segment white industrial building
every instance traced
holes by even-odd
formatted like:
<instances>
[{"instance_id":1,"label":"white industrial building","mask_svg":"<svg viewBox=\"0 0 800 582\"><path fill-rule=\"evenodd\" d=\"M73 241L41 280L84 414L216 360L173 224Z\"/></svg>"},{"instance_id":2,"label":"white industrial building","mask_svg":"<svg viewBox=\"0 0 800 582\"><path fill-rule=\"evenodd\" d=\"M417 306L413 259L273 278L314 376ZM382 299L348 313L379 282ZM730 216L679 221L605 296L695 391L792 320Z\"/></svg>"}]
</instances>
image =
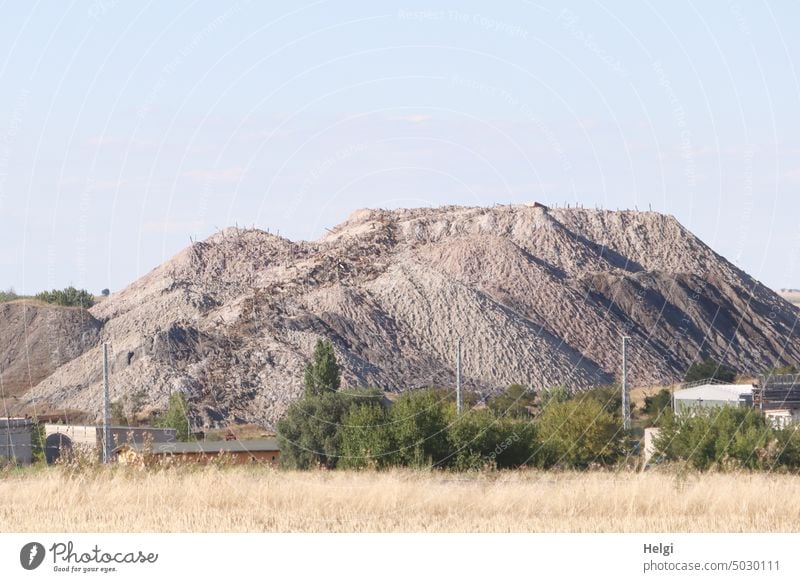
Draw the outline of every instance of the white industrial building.
<instances>
[{"instance_id":1,"label":"white industrial building","mask_svg":"<svg viewBox=\"0 0 800 582\"><path fill-rule=\"evenodd\" d=\"M0 461L9 461L23 465L29 465L33 462L32 437L34 424L32 420L25 418L0 418Z\"/></svg>"},{"instance_id":2,"label":"white industrial building","mask_svg":"<svg viewBox=\"0 0 800 582\"><path fill-rule=\"evenodd\" d=\"M673 397L673 409L677 414L690 413L693 409L702 408L715 408L727 406L752 406L754 386L750 384L725 384L712 381L707 381L701 384L690 385L674 392Z\"/></svg>"}]
</instances>

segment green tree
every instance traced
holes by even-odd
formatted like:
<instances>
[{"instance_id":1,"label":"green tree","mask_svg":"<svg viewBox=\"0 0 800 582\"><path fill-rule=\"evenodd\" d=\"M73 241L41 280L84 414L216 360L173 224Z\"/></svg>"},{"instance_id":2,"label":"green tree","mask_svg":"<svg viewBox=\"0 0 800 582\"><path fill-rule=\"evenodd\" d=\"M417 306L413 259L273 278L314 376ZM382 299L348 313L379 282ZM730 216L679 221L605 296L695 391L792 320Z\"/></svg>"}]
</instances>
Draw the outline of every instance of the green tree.
<instances>
[{"instance_id":1,"label":"green tree","mask_svg":"<svg viewBox=\"0 0 800 582\"><path fill-rule=\"evenodd\" d=\"M334 349L332 343L328 340L323 340L319 339L316 344L313 356L311 361L307 363L304 376L305 393L305 397L318 396L327 391L335 391L339 389L340 385L340 370L336 360Z\"/></svg>"},{"instance_id":2,"label":"green tree","mask_svg":"<svg viewBox=\"0 0 800 582\"><path fill-rule=\"evenodd\" d=\"M612 464L620 457L624 435L620 418L607 411L603 405L596 399L589 398L584 400L575 399L564 402L551 403L544 409L537 422L538 438L541 444L537 461L543 467L559 466L577 468L585 468L592 464Z\"/></svg>"},{"instance_id":3,"label":"green tree","mask_svg":"<svg viewBox=\"0 0 800 582\"><path fill-rule=\"evenodd\" d=\"M648 418L648 422L651 424L655 424L663 413L668 409L672 409L672 395L669 389L662 389L654 395L645 397L644 402L644 407L643 411Z\"/></svg>"},{"instance_id":4,"label":"green tree","mask_svg":"<svg viewBox=\"0 0 800 582\"><path fill-rule=\"evenodd\" d=\"M341 449L341 424L354 400L343 393L329 391L318 395L307 396L291 405L286 414L277 424L277 431L281 449L281 462L286 468L306 469L318 466L331 469L336 467Z\"/></svg>"},{"instance_id":5,"label":"green tree","mask_svg":"<svg viewBox=\"0 0 800 582\"><path fill-rule=\"evenodd\" d=\"M375 402L353 405L344 417L341 428L342 438L342 456L339 466L346 468L382 468L391 464L394 447L394 436L388 411L381 403Z\"/></svg>"},{"instance_id":6,"label":"green tree","mask_svg":"<svg viewBox=\"0 0 800 582\"><path fill-rule=\"evenodd\" d=\"M542 411L550 404L564 402L570 399L570 393L566 387L562 385L557 385L552 387L541 390L539 394L539 410Z\"/></svg>"},{"instance_id":7,"label":"green tree","mask_svg":"<svg viewBox=\"0 0 800 582\"><path fill-rule=\"evenodd\" d=\"M695 362L688 369L684 378L684 382L693 382L710 379L731 383L735 380L735 372L724 365L712 359L708 358L700 362Z\"/></svg>"},{"instance_id":8,"label":"green tree","mask_svg":"<svg viewBox=\"0 0 800 582\"><path fill-rule=\"evenodd\" d=\"M502 393L496 396L489 401L488 405L495 415L499 417L503 416L511 418L526 418L531 417L530 408L533 404L534 398L534 394L525 387L519 384L512 384Z\"/></svg>"},{"instance_id":9,"label":"green tree","mask_svg":"<svg viewBox=\"0 0 800 582\"><path fill-rule=\"evenodd\" d=\"M611 386L603 386L590 389L576 394L574 398L581 402L593 401L599 404L607 412L613 415L622 416L622 403L621 386Z\"/></svg>"},{"instance_id":10,"label":"green tree","mask_svg":"<svg viewBox=\"0 0 800 582\"><path fill-rule=\"evenodd\" d=\"M84 289L79 290L71 286L61 290L44 291L34 296L38 300L47 303L73 307L81 307L87 309L94 305L94 298L89 292Z\"/></svg>"},{"instance_id":11,"label":"green tree","mask_svg":"<svg viewBox=\"0 0 800 582\"><path fill-rule=\"evenodd\" d=\"M675 415L670 409L662 417L659 434L654 443L657 453L666 460L685 461L698 470L707 470L713 467L721 469L740 468L761 468L768 465L768 445L773 439L773 430L762 415L754 409L747 407L726 406L718 408L697 408L690 414Z\"/></svg>"},{"instance_id":12,"label":"green tree","mask_svg":"<svg viewBox=\"0 0 800 582\"><path fill-rule=\"evenodd\" d=\"M188 402L186 396L181 392L174 392L170 395L168 408L163 414L156 418L155 425L162 428L172 428L177 430L176 438L179 441L185 442L190 440L191 435L188 417Z\"/></svg>"},{"instance_id":13,"label":"green tree","mask_svg":"<svg viewBox=\"0 0 800 582\"><path fill-rule=\"evenodd\" d=\"M489 409L467 411L459 417L453 418L447 430L447 435L450 451L446 460L446 464L458 470L464 470L488 468L505 468L518 467L529 462L535 449L535 438L534 423L506 418L499 418Z\"/></svg>"},{"instance_id":14,"label":"green tree","mask_svg":"<svg viewBox=\"0 0 800 582\"><path fill-rule=\"evenodd\" d=\"M419 467L437 465L447 457L449 450L447 434L448 422L452 414L447 408L453 408L452 400L443 392L434 388L404 392L391 407L390 418L393 428L396 447L396 462L402 465Z\"/></svg>"},{"instance_id":15,"label":"green tree","mask_svg":"<svg viewBox=\"0 0 800 582\"><path fill-rule=\"evenodd\" d=\"M110 295L110 291L108 288L104 288L101 292L101 294L103 297L107 297Z\"/></svg>"}]
</instances>

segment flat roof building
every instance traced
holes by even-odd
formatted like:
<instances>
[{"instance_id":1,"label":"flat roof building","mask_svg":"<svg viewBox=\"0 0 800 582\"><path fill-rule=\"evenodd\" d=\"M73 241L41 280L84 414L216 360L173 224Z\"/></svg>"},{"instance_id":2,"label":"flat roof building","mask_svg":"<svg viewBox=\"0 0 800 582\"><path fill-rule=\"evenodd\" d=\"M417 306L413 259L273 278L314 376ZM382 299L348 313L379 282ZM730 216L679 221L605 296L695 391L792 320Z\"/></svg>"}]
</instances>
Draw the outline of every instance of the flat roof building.
<instances>
[{"instance_id":1,"label":"flat roof building","mask_svg":"<svg viewBox=\"0 0 800 582\"><path fill-rule=\"evenodd\" d=\"M752 406L754 385L748 384L726 384L708 381L698 385L692 385L673 392L673 408L677 414L687 413L696 408L711 408L727 406Z\"/></svg>"}]
</instances>

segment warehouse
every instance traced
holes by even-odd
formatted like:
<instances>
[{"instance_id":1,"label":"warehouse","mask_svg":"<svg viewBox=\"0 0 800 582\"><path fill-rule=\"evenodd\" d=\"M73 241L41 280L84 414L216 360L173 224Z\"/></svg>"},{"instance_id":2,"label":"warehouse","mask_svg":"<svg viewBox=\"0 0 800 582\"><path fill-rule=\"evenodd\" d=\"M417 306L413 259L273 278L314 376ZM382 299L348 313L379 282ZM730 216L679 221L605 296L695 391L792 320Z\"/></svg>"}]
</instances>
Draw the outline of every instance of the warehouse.
<instances>
[{"instance_id":1,"label":"warehouse","mask_svg":"<svg viewBox=\"0 0 800 582\"><path fill-rule=\"evenodd\" d=\"M32 442L33 429L34 425L33 420L26 418L2 418L0 421L0 463L9 461L21 465L27 465L31 464L33 459Z\"/></svg>"},{"instance_id":2,"label":"warehouse","mask_svg":"<svg viewBox=\"0 0 800 582\"><path fill-rule=\"evenodd\" d=\"M727 406L752 406L754 385L748 384L726 384L710 380L694 385L687 385L683 389L675 391L673 395L673 408L677 414L688 413L697 408L717 408Z\"/></svg>"}]
</instances>

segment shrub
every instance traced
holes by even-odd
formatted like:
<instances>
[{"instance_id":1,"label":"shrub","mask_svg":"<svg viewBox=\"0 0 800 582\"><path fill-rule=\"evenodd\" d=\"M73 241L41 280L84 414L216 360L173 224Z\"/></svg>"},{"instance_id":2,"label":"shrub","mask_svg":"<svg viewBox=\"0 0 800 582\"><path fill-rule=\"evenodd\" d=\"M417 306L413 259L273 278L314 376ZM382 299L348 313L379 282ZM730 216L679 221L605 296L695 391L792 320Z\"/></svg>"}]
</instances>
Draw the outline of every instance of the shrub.
<instances>
[{"instance_id":1,"label":"shrub","mask_svg":"<svg viewBox=\"0 0 800 582\"><path fill-rule=\"evenodd\" d=\"M447 431L450 453L445 464L458 470L464 470L488 468L505 468L518 467L529 462L534 450L534 425L530 422L499 418L489 409L468 411L461 416L454 418Z\"/></svg>"},{"instance_id":2,"label":"shrub","mask_svg":"<svg viewBox=\"0 0 800 582\"><path fill-rule=\"evenodd\" d=\"M426 389L403 393L389 410L397 448L395 459L398 464L418 467L436 465L444 461L450 451L447 435L448 420L453 414L447 410L451 405L445 394L436 389Z\"/></svg>"},{"instance_id":3,"label":"shrub","mask_svg":"<svg viewBox=\"0 0 800 582\"><path fill-rule=\"evenodd\" d=\"M593 398L569 400L565 402L550 403L543 411L539 418L537 425L540 448L536 463L546 468L556 466L578 468L585 468L593 464L612 464L619 458L624 435L620 418L608 412L598 400Z\"/></svg>"},{"instance_id":4,"label":"shrub","mask_svg":"<svg viewBox=\"0 0 800 582\"><path fill-rule=\"evenodd\" d=\"M530 417L529 407L533 405L534 395L526 388L519 384L512 384L502 393L496 396L490 400L488 406L496 416L500 417L504 416L512 418L526 418Z\"/></svg>"},{"instance_id":5,"label":"shrub","mask_svg":"<svg viewBox=\"0 0 800 582\"><path fill-rule=\"evenodd\" d=\"M38 300L46 303L74 307L80 307L88 309L94 305L94 298L89 292L83 289L79 290L73 287L68 287L62 290L43 291L34 297Z\"/></svg>"},{"instance_id":6,"label":"shrub","mask_svg":"<svg viewBox=\"0 0 800 582\"><path fill-rule=\"evenodd\" d=\"M702 471L715 467L720 469L739 468L761 468L768 464L768 446L773 437L773 430L761 414L750 408L729 406L718 408L697 408L690 414L675 415L672 411L667 411L662 417L659 434L654 443L657 453L667 460L687 461L692 467Z\"/></svg>"},{"instance_id":7,"label":"shrub","mask_svg":"<svg viewBox=\"0 0 800 582\"><path fill-rule=\"evenodd\" d=\"M394 437L388 411L382 404L375 402L352 405L344 417L341 428L342 436L342 457L338 466L346 468L380 468L388 466L392 461L391 455L394 449Z\"/></svg>"}]
</instances>

